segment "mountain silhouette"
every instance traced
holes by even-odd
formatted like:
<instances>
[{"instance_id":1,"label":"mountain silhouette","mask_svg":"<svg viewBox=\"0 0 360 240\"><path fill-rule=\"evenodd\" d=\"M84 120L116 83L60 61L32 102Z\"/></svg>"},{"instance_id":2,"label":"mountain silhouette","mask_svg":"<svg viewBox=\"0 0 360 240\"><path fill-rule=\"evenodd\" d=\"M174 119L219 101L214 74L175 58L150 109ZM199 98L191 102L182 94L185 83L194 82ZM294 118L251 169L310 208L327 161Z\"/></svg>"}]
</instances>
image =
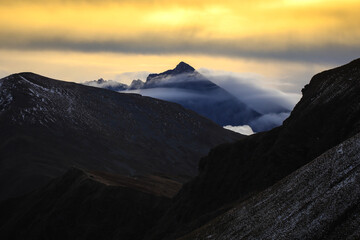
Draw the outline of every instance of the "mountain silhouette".
<instances>
[{"instance_id":1,"label":"mountain silhouette","mask_svg":"<svg viewBox=\"0 0 360 240\"><path fill-rule=\"evenodd\" d=\"M185 109L180 105L134 94L122 94L104 89L89 87L73 83L54 80L31 73L18 73L0 80L0 133L0 157L1 161L0 178L1 185L0 192L1 199L22 194L45 184L51 179L61 175L67 170L72 167L95 170L127 175L162 174L171 176L182 182L197 174L197 167L199 158L207 153L210 148L222 143L237 139L242 136L225 129L191 111Z\"/></svg>"}]
</instances>

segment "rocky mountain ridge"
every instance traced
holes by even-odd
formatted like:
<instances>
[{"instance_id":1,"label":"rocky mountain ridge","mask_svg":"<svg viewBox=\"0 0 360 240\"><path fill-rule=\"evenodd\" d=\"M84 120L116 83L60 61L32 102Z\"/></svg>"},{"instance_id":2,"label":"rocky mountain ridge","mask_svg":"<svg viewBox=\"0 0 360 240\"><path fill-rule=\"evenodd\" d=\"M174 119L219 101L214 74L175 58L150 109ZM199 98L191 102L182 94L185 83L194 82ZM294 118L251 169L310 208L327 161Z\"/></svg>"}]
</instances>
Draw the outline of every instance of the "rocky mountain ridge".
<instances>
[{"instance_id":1,"label":"rocky mountain ridge","mask_svg":"<svg viewBox=\"0 0 360 240\"><path fill-rule=\"evenodd\" d=\"M253 135L234 143L221 145L211 150L209 154L200 161L200 173L194 180L184 186L175 198L174 203L154 232L150 239L172 239L200 226L213 217L226 209L219 211L222 207L237 201L243 200L267 188L302 166L308 163L329 149L360 132L360 58L346 65L315 75L307 86L303 90L303 96L283 125L270 131ZM215 210L215 215L208 215Z\"/></svg>"},{"instance_id":2,"label":"rocky mountain ridge","mask_svg":"<svg viewBox=\"0 0 360 240\"><path fill-rule=\"evenodd\" d=\"M225 213L196 231L181 239L256 239L345 239L356 239L360 238L359 224L360 204L360 133L324 153L317 158L269 188Z\"/></svg>"}]
</instances>

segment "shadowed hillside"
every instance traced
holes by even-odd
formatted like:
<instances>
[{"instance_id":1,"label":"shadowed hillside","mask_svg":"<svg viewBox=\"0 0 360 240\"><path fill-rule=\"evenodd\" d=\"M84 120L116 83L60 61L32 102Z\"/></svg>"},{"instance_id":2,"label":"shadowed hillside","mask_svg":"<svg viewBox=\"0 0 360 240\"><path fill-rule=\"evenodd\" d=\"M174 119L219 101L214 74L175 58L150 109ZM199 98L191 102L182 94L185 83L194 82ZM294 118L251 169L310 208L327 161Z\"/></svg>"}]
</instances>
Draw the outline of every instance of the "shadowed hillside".
<instances>
[{"instance_id":1,"label":"shadowed hillside","mask_svg":"<svg viewBox=\"0 0 360 240\"><path fill-rule=\"evenodd\" d=\"M53 178L62 175L68 169L74 166L81 168L128 175L159 174L167 175L180 181L185 181L197 174L198 162L200 157L206 155L210 148L222 143L241 138L239 134L226 130L207 119L176 104L134 94L123 94L103 89L89 87L74 83L58 81L31 73L22 73L9 76L0 80L0 157L1 161L0 178L0 199L23 194L43 185Z\"/></svg>"}]
</instances>

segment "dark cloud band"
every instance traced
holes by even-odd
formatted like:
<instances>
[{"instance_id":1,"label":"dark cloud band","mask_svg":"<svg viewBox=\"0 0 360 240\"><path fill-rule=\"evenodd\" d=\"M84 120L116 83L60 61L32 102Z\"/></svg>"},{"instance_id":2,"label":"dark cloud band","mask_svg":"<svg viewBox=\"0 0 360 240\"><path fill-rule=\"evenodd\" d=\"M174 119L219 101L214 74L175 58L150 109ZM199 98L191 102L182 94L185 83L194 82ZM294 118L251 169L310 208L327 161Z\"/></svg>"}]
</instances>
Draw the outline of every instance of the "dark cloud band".
<instances>
[{"instance_id":1,"label":"dark cloud band","mask_svg":"<svg viewBox=\"0 0 360 240\"><path fill-rule=\"evenodd\" d=\"M360 50L360 46L352 46L331 42L324 43L321 45L311 46L297 42L288 42L285 46L281 46L277 43L267 39L263 41L247 39L217 40L206 40L186 38L182 40L177 40L176 37L163 37L147 35L146 34L133 39L103 40L82 40L72 39L56 36L52 37L44 36L35 37L31 36L11 36L11 34L3 34L0 38L0 48L8 50L48 50L65 51L88 52L105 52L135 54L199 54L215 56L250 58L263 59L274 59L290 61L326 63L334 63L345 62L358 57Z\"/></svg>"}]
</instances>

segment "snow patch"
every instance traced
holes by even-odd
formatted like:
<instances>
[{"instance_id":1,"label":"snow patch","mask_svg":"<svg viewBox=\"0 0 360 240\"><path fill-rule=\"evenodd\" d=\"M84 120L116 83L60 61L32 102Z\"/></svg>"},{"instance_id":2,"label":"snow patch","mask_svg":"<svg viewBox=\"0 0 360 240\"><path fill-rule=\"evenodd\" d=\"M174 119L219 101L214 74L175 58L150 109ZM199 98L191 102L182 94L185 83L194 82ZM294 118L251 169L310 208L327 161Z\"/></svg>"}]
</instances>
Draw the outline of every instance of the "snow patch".
<instances>
[{"instance_id":1,"label":"snow patch","mask_svg":"<svg viewBox=\"0 0 360 240\"><path fill-rule=\"evenodd\" d=\"M252 129L249 125L236 126L226 125L228 126L224 126L224 128L241 134L246 135L250 135L254 134L254 133Z\"/></svg>"}]
</instances>

